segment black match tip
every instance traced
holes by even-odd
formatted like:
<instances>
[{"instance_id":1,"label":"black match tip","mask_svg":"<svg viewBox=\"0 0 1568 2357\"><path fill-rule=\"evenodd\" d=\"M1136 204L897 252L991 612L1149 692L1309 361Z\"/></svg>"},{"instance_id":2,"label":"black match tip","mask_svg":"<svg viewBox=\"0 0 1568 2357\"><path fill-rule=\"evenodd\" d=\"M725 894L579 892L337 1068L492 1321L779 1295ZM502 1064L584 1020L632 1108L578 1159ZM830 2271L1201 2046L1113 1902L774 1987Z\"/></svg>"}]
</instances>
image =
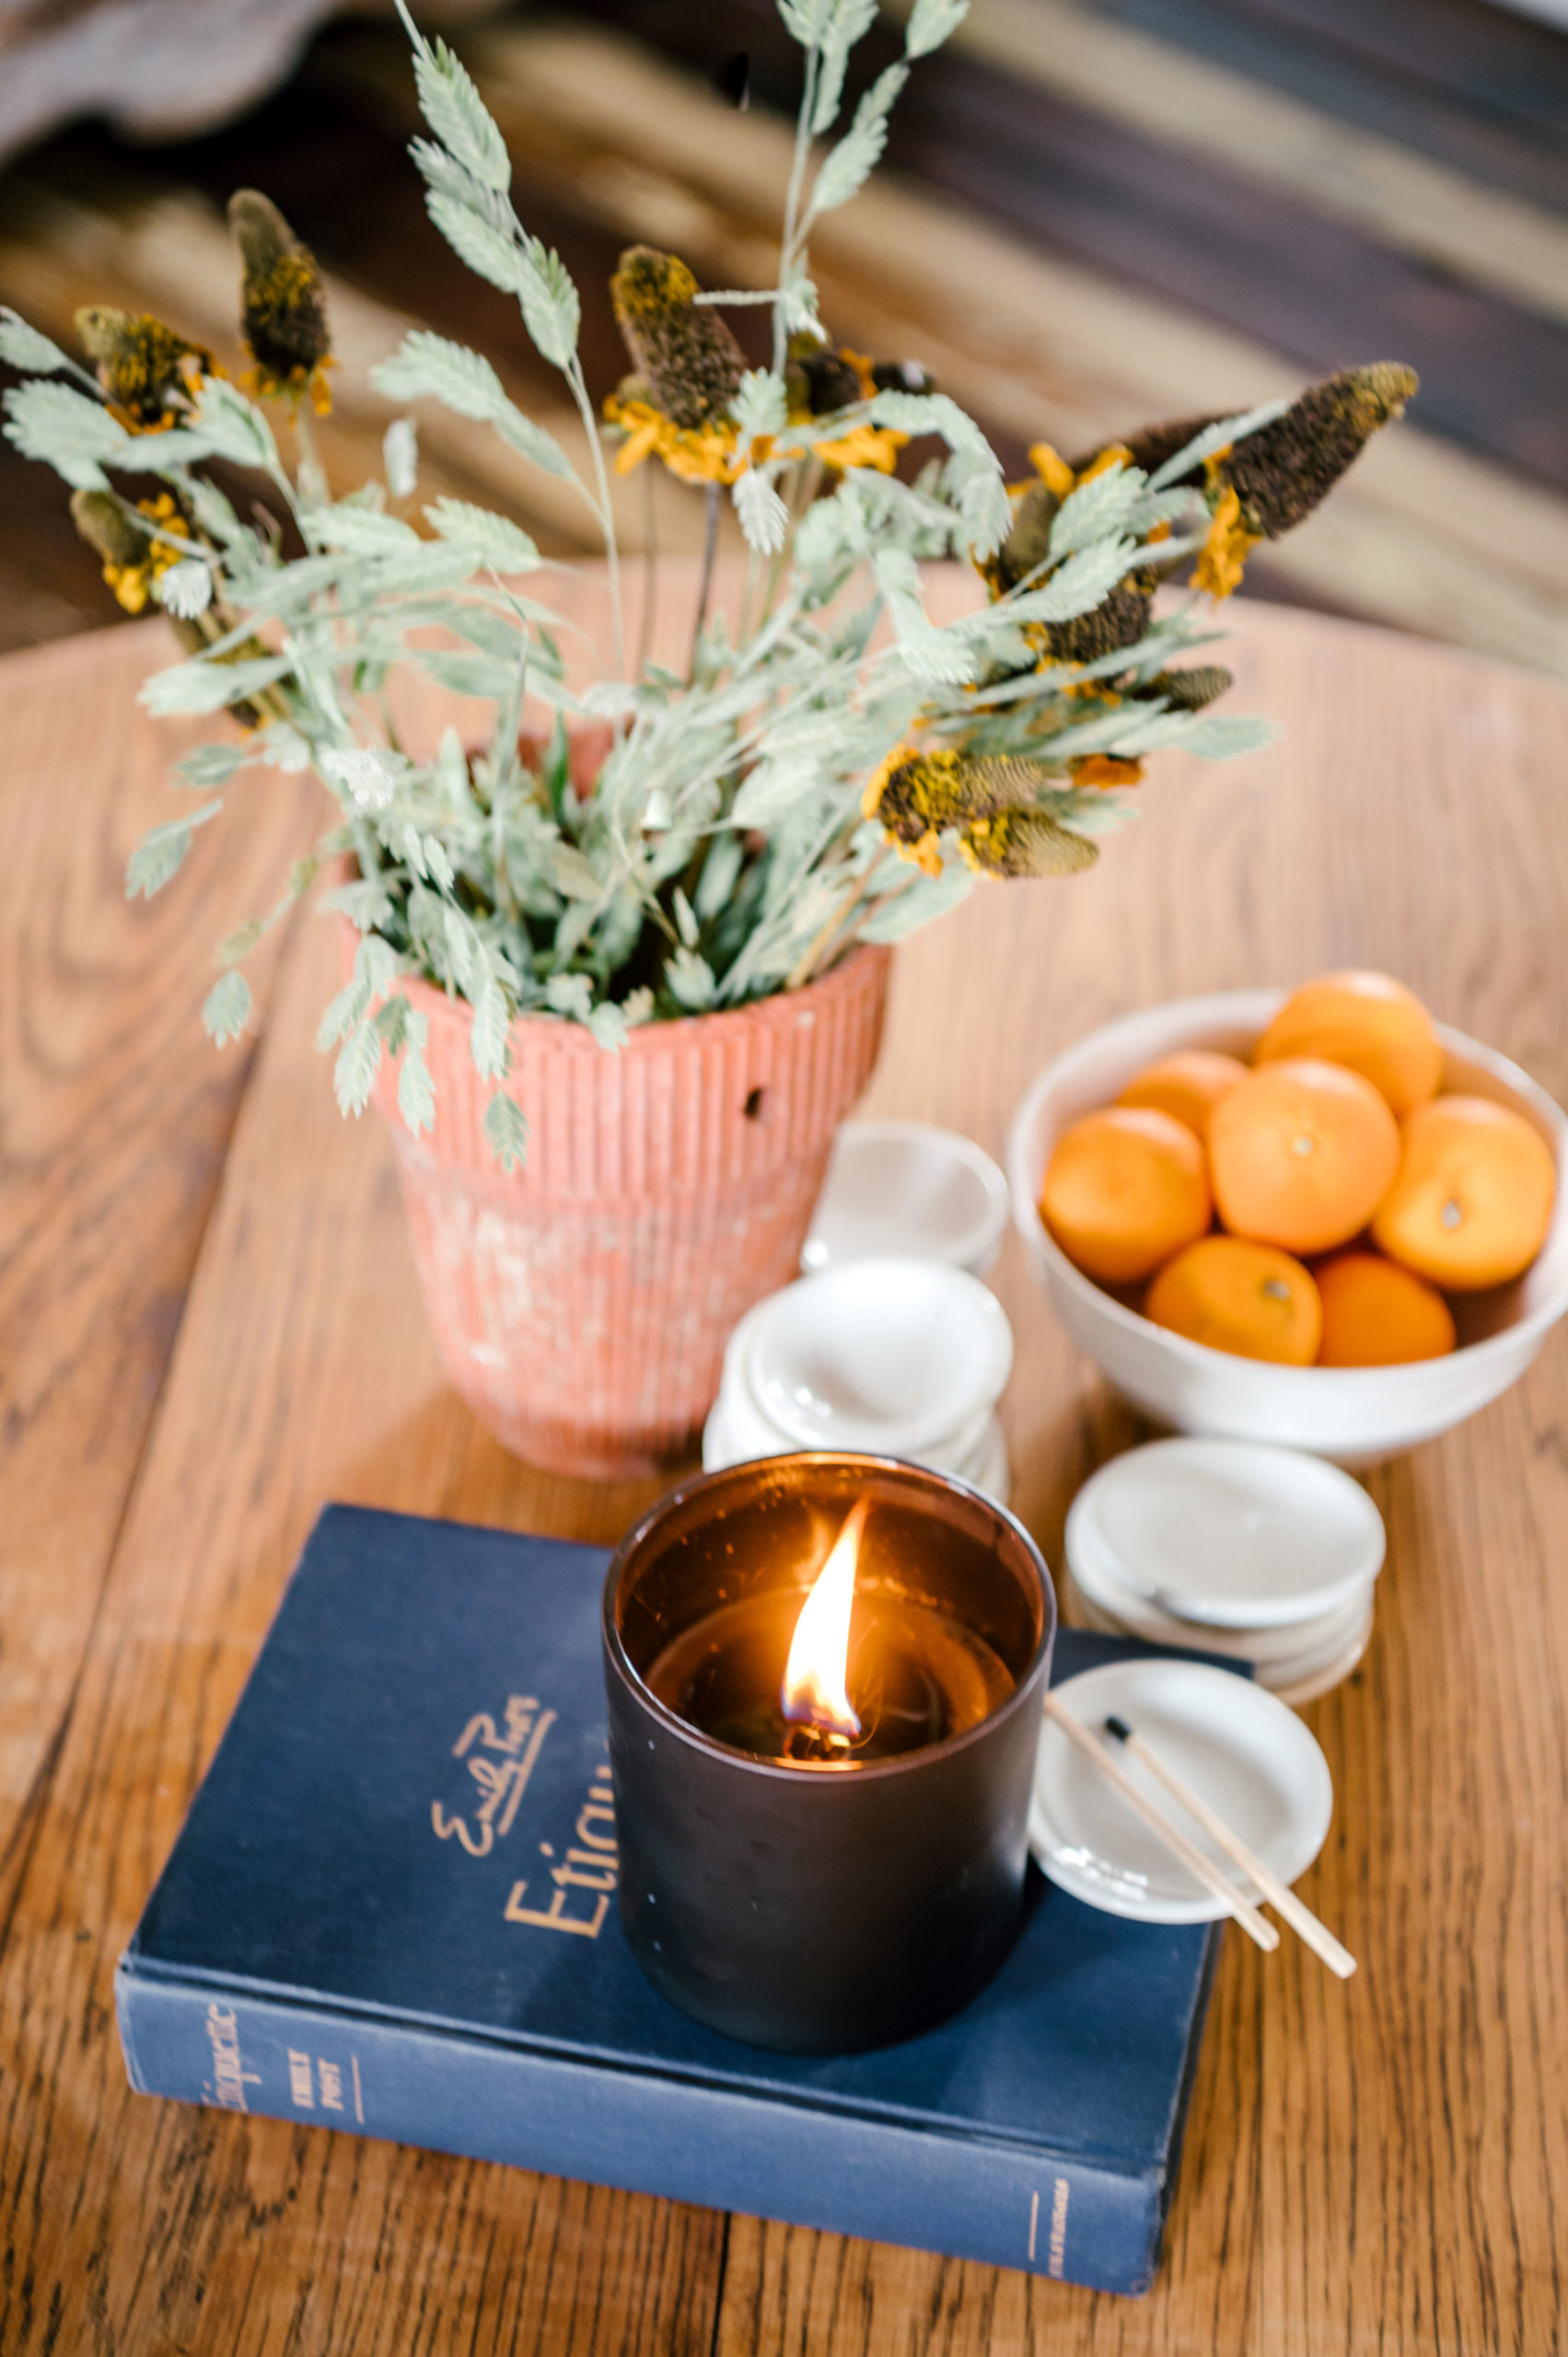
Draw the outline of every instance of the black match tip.
<instances>
[{"instance_id":1,"label":"black match tip","mask_svg":"<svg viewBox=\"0 0 1568 2357\"><path fill-rule=\"evenodd\" d=\"M1115 1715L1109 1715L1105 1722L1107 1731L1119 1741L1125 1742L1131 1739L1132 1730L1122 1719Z\"/></svg>"}]
</instances>

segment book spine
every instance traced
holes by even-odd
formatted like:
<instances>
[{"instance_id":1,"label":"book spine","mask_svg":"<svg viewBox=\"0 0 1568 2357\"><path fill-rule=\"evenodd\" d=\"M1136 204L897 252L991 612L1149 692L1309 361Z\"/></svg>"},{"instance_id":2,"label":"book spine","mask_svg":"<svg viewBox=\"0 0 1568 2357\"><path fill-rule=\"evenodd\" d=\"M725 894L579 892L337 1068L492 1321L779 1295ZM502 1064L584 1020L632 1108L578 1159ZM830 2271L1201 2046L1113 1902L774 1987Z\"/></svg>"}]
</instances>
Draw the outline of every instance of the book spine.
<instances>
[{"instance_id":1,"label":"book spine","mask_svg":"<svg viewBox=\"0 0 1568 2357\"><path fill-rule=\"evenodd\" d=\"M948 2135L691 2080L549 2055L507 2043L151 1973L129 1960L116 1975L121 2045L136 2091L248 2113L306 2121L462 2155L1020 2270L1122 2294L1145 2291L1155 2270L1165 2204L1163 2180L1126 2177L1000 2142Z\"/></svg>"}]
</instances>

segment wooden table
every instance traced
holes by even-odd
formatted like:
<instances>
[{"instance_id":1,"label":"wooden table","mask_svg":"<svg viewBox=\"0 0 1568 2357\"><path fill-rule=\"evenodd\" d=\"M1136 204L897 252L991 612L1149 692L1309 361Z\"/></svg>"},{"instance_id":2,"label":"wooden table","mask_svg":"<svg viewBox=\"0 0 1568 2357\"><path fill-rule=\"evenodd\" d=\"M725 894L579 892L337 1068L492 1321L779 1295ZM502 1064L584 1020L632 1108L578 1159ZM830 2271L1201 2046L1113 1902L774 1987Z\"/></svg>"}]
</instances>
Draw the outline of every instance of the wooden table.
<instances>
[{"instance_id":1,"label":"wooden table","mask_svg":"<svg viewBox=\"0 0 1568 2357\"><path fill-rule=\"evenodd\" d=\"M504 1457L442 1386L416 1300L386 1137L339 1120L312 1038L337 955L328 923L298 921L262 964L259 1036L217 1056L199 1033L213 940L273 898L314 816L308 782L277 779L197 842L187 874L151 907L123 901L122 862L145 824L174 807L163 782L177 734L139 714L133 689L165 649L151 625L6 659L0 676L0 2337L6 2357L245 2357L806 2352L1451 2352L1541 2357L1568 2344L1568 1460L1562 1334L1505 1401L1372 1480L1391 1538L1372 1647L1360 1672L1307 1714L1333 1767L1335 1825L1304 1892L1363 1961L1343 1987L1289 1941L1272 1960L1226 1940L1158 2285L1134 2304L993 2270L296 2127L165 2105L128 2094L112 2020L110 1972L216 1742L316 1508L330 1497L610 1541L650 1492L550 1479ZM948 1122L1000 1150L1010 1109L1039 1065L1093 1023L1163 996L1375 962L1568 1097L1568 705L1555 688L1423 644L1290 612L1240 611L1237 707L1273 712L1287 732L1277 751L1225 770L1164 762L1144 819L1086 879L978 890L958 915L900 952L887 1049L867 1105ZM1006 1415L1021 1512L1053 1557L1072 1491L1134 1428L1063 1337L1011 1242L994 1277L1019 1339Z\"/></svg>"}]
</instances>

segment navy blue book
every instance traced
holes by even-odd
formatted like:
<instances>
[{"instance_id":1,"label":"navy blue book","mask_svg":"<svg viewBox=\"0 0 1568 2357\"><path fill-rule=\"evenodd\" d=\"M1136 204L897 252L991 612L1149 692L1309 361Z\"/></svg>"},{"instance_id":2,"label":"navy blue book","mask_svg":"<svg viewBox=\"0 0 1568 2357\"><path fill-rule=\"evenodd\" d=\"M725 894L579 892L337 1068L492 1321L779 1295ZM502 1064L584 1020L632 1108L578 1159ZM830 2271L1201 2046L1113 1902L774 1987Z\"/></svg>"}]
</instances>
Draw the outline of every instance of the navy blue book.
<instances>
[{"instance_id":1,"label":"navy blue book","mask_svg":"<svg viewBox=\"0 0 1568 2357\"><path fill-rule=\"evenodd\" d=\"M777 2055L734 2043L688 2020L645 1982L620 1935L598 1626L605 1552L584 1546L334 1506L318 1522L233 1718L116 1976L119 2026L131 2083L139 2091L297 2120L1037 2272L1123 2293L1145 2290L1156 2266L1219 1927L1147 1927L1090 1910L1031 1874L1028 1920L1009 1960L981 1996L943 2026L900 2045L844 2059ZM1057 1677L1139 1647L1067 1631L1057 1639Z\"/></svg>"}]
</instances>

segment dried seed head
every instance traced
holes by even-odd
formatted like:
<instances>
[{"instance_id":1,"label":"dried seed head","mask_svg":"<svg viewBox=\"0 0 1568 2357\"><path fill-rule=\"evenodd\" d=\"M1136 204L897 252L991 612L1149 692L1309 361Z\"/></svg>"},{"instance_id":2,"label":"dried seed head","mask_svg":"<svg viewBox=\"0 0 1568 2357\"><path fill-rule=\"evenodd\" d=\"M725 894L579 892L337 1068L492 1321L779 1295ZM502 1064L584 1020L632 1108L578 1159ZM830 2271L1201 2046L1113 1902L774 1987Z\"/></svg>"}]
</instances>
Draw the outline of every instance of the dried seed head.
<instances>
[{"instance_id":1,"label":"dried seed head","mask_svg":"<svg viewBox=\"0 0 1568 2357\"><path fill-rule=\"evenodd\" d=\"M1249 531L1272 540L1284 534L1312 512L1379 428L1400 413L1419 387L1414 371L1397 364L1384 363L1344 372L1307 389L1281 418L1237 444L1214 469L1214 482L1237 491L1242 523Z\"/></svg>"},{"instance_id":2,"label":"dried seed head","mask_svg":"<svg viewBox=\"0 0 1568 2357\"><path fill-rule=\"evenodd\" d=\"M713 308L695 304L698 283L684 261L648 246L635 246L623 253L610 284L616 318L635 369L651 388L656 403L679 428L691 430L726 414L745 370L745 360L728 328Z\"/></svg>"},{"instance_id":3,"label":"dried seed head","mask_svg":"<svg viewBox=\"0 0 1568 2357\"><path fill-rule=\"evenodd\" d=\"M1007 535L986 570L994 595L1005 595L1043 563L1048 554L1051 527L1063 501L1043 480L1030 482L1014 508L1012 523Z\"/></svg>"},{"instance_id":4,"label":"dried seed head","mask_svg":"<svg viewBox=\"0 0 1568 2357\"><path fill-rule=\"evenodd\" d=\"M70 499L70 513L78 534L110 567L122 568L141 564L148 554L147 534L137 529L128 519L119 501L108 492L77 489Z\"/></svg>"},{"instance_id":5,"label":"dried seed head","mask_svg":"<svg viewBox=\"0 0 1568 2357\"><path fill-rule=\"evenodd\" d=\"M924 395L935 390L935 380L920 363L913 361L880 361L845 347L835 347L808 332L800 331L789 338L784 373L792 415L818 417L872 399L879 391L889 390Z\"/></svg>"},{"instance_id":6,"label":"dried seed head","mask_svg":"<svg viewBox=\"0 0 1568 2357\"><path fill-rule=\"evenodd\" d=\"M1141 569L1115 586L1095 610L1068 621L1039 626L1049 654L1053 660L1084 663L1093 662L1143 638L1148 627L1156 576L1152 570Z\"/></svg>"},{"instance_id":7,"label":"dried seed head","mask_svg":"<svg viewBox=\"0 0 1568 2357\"><path fill-rule=\"evenodd\" d=\"M982 872L1005 877L1045 877L1080 872L1098 859L1098 846L1090 840L1064 827L1044 810L1015 807L977 821L959 838L966 858Z\"/></svg>"},{"instance_id":8,"label":"dried seed head","mask_svg":"<svg viewBox=\"0 0 1568 2357\"><path fill-rule=\"evenodd\" d=\"M1279 538L1313 510L1379 427L1399 414L1419 388L1416 373L1400 364L1380 363L1341 373L1305 390L1285 413L1204 467L1202 461L1179 480L1195 482L1207 475L1212 501L1233 486L1238 494L1240 525L1254 538ZM1153 473L1205 429L1220 422L1223 412L1162 424L1128 440L1134 464Z\"/></svg>"},{"instance_id":9,"label":"dried seed head","mask_svg":"<svg viewBox=\"0 0 1568 2357\"><path fill-rule=\"evenodd\" d=\"M1234 684L1234 675L1221 666L1203 666L1157 673L1139 693L1149 696L1164 696L1174 709L1184 711L1199 711L1215 700Z\"/></svg>"},{"instance_id":10,"label":"dried seed head","mask_svg":"<svg viewBox=\"0 0 1568 2357\"><path fill-rule=\"evenodd\" d=\"M801 333L790 339L786 363L786 381L792 412L820 416L862 401L867 396L860 373L846 354Z\"/></svg>"},{"instance_id":11,"label":"dried seed head","mask_svg":"<svg viewBox=\"0 0 1568 2357\"><path fill-rule=\"evenodd\" d=\"M180 562L181 550L177 542L190 532L189 521L169 491L141 501L134 511L108 493L81 490L73 494L69 508L78 534L102 559L103 577L126 612L141 614L156 593L159 578ZM171 529L176 539L162 537Z\"/></svg>"},{"instance_id":12,"label":"dried seed head","mask_svg":"<svg viewBox=\"0 0 1568 2357\"><path fill-rule=\"evenodd\" d=\"M261 192L242 189L230 199L227 216L242 258L242 332L256 366L255 389L263 393L318 391L317 375L331 358L331 339L319 271L312 255L295 236L279 209Z\"/></svg>"},{"instance_id":13,"label":"dried seed head","mask_svg":"<svg viewBox=\"0 0 1568 2357\"><path fill-rule=\"evenodd\" d=\"M875 389L899 391L928 395L938 389L936 378L919 362L912 359L895 362L877 361L872 364L870 372Z\"/></svg>"}]
</instances>

